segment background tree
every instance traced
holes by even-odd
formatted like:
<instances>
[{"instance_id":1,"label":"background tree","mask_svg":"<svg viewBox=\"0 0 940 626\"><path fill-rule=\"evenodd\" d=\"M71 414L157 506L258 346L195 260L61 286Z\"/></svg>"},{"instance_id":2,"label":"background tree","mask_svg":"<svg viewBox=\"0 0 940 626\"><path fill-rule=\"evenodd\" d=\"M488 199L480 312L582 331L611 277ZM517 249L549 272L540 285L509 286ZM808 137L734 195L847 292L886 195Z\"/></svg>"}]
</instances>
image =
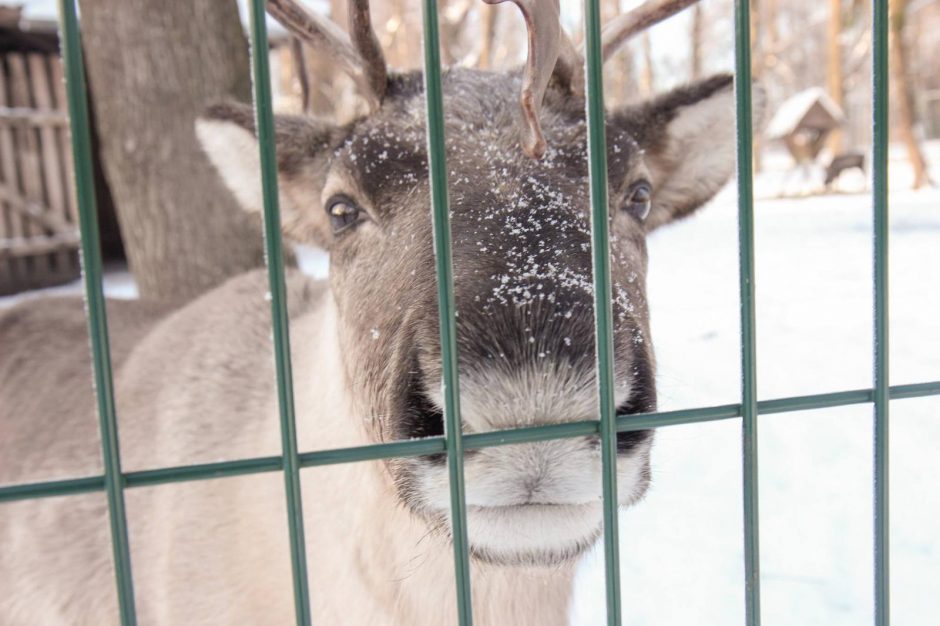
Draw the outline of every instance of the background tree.
<instances>
[{"instance_id":1,"label":"background tree","mask_svg":"<svg viewBox=\"0 0 940 626\"><path fill-rule=\"evenodd\" d=\"M844 110L844 82L841 40L842 34L842 0L829 0L829 12L827 38L827 90L830 97L839 108ZM831 132L828 142L828 147L833 154L840 154L843 149L843 134L841 128L836 128Z\"/></svg>"},{"instance_id":2,"label":"background tree","mask_svg":"<svg viewBox=\"0 0 940 626\"><path fill-rule=\"evenodd\" d=\"M749 20L749 27L751 55L752 80L760 81L763 77L765 64L762 25L762 3L757 0L749 0L750 4ZM754 170L760 173L763 163L763 154L761 136L758 131L753 137L752 161Z\"/></svg>"},{"instance_id":3,"label":"background tree","mask_svg":"<svg viewBox=\"0 0 940 626\"><path fill-rule=\"evenodd\" d=\"M691 48L690 57L690 80L697 80L703 77L703 64L704 60L703 55L704 21L703 10L701 4L696 4L691 8L692 14L692 22L690 30Z\"/></svg>"},{"instance_id":4,"label":"background tree","mask_svg":"<svg viewBox=\"0 0 940 626\"><path fill-rule=\"evenodd\" d=\"M98 126L104 172L114 199L130 265L142 297L191 297L228 278L263 263L260 224L240 210L198 147L193 128L194 120L209 102L224 97L247 101L251 98L247 45L235 0L80 0L82 24L92 102Z\"/></svg>"},{"instance_id":5,"label":"background tree","mask_svg":"<svg viewBox=\"0 0 940 626\"><path fill-rule=\"evenodd\" d=\"M651 40L648 31L645 31L640 38L642 49L642 69L640 77L641 94L645 97L649 97L655 92L655 74Z\"/></svg>"},{"instance_id":6,"label":"background tree","mask_svg":"<svg viewBox=\"0 0 940 626\"><path fill-rule=\"evenodd\" d=\"M894 106L896 118L895 127L900 139L905 145L914 175L913 189L930 183L927 164L914 130L916 112L913 105L908 74L907 54L904 40L907 0L889 0L890 41L889 45L890 71L893 88Z\"/></svg>"}]
</instances>

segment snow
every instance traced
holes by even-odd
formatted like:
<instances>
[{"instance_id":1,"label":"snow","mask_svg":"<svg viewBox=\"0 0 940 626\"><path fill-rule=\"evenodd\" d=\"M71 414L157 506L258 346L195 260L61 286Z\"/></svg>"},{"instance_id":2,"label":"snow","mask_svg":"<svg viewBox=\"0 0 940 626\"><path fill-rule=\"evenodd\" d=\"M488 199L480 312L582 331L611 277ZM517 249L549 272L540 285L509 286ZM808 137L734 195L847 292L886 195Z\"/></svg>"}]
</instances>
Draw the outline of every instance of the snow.
<instances>
[{"instance_id":1,"label":"snow","mask_svg":"<svg viewBox=\"0 0 940 626\"><path fill-rule=\"evenodd\" d=\"M130 273L122 266L111 266L105 268L103 279L103 286L106 297L117 299L134 299L138 297L138 290ZM32 299L45 296L82 295L82 280L76 280L63 285L36 291L30 291L8 296L0 297L0 310L18 303Z\"/></svg>"},{"instance_id":2,"label":"snow","mask_svg":"<svg viewBox=\"0 0 940 626\"><path fill-rule=\"evenodd\" d=\"M20 0L17 4L23 5L23 18L31 20L56 20L58 15L57 10L57 0Z\"/></svg>"},{"instance_id":3,"label":"snow","mask_svg":"<svg viewBox=\"0 0 940 626\"><path fill-rule=\"evenodd\" d=\"M851 626L872 623L872 422L870 405L761 416L759 427L762 605L765 626ZM758 176L755 230L758 384L761 399L870 387L872 376L871 198L863 192L775 200L764 197L779 184L779 170ZM731 625L744 624L740 420L661 428L654 451L653 485L644 502L621 512L621 555L624 622L627 626ZM739 401L739 322L735 188L730 184L711 205L692 218L655 233L650 239L649 290L661 410L731 403ZM933 624L940 608L940 493L935 478L940 472L940 397L892 401L891 439L892 610L895 623L914 626ZM940 190L906 191L911 176L901 153L893 149L891 184L891 384L940 381ZM604 623L603 557L597 550L580 564L571 624L593 626ZM108 272L105 288L111 296L134 297L135 289L127 272ZM323 275L327 257L308 250L299 257L304 270ZM940 165L940 143L934 143L928 156ZM764 161L771 167L785 167L786 161L772 156ZM79 293L79 283L48 291ZM35 294L0 299L1 306Z\"/></svg>"},{"instance_id":4,"label":"snow","mask_svg":"<svg viewBox=\"0 0 940 626\"><path fill-rule=\"evenodd\" d=\"M872 623L872 406L859 406L762 416L759 425L762 613L766 626L844 626ZM872 374L872 221L869 195L858 194L757 201L755 230L758 385L760 399L871 387ZM740 420L660 429L653 455L653 485L644 502L621 513L620 533L624 624L631 626L690 624L733 626L744 622ZM736 207L733 187L695 217L651 236L649 283L654 344L657 350L661 410L738 402L740 393ZM935 478L940 470L940 397L891 402L891 541L892 608L894 623L915 626L933 624L940 611L940 493ZM890 292L891 318L891 385L940 380L940 190L906 191L911 175L901 154L892 152ZM571 623L586 626L604 623L603 556L596 550L581 566ZM778 173L773 172L756 180L758 195ZM932 163L940 163L940 144L931 149Z\"/></svg>"}]
</instances>

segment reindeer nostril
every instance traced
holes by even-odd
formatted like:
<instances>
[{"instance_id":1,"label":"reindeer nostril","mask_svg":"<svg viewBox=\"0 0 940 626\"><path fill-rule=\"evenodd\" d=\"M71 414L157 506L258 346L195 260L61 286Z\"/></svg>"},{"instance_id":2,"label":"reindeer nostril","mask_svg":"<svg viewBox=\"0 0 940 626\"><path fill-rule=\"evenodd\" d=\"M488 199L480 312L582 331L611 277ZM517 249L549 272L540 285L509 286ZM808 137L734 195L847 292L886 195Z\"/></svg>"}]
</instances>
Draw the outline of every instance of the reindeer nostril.
<instances>
[{"instance_id":1,"label":"reindeer nostril","mask_svg":"<svg viewBox=\"0 0 940 626\"><path fill-rule=\"evenodd\" d=\"M413 377L408 386L408 392L405 397L401 420L398 431L398 438L405 439L413 439L440 436L444 434L443 412L437 408L424 391L422 383ZM446 454L435 454L419 457L422 460L438 465L443 464L446 459Z\"/></svg>"},{"instance_id":2,"label":"reindeer nostril","mask_svg":"<svg viewBox=\"0 0 940 626\"><path fill-rule=\"evenodd\" d=\"M402 437L411 439L444 435L443 413L431 400L426 394L420 381L413 378L409 385L408 393L405 399L404 416L402 424Z\"/></svg>"},{"instance_id":3,"label":"reindeer nostril","mask_svg":"<svg viewBox=\"0 0 940 626\"><path fill-rule=\"evenodd\" d=\"M617 452L623 454L628 453L649 440L652 435L653 430L639 430L635 431L622 432L617 434Z\"/></svg>"},{"instance_id":4,"label":"reindeer nostril","mask_svg":"<svg viewBox=\"0 0 940 626\"><path fill-rule=\"evenodd\" d=\"M618 453L625 454L630 452L649 440L652 436L654 430L647 429L617 433L617 449ZM646 394L637 394L635 393L632 398L619 407L615 413L618 417L651 411L655 409L655 405L645 398Z\"/></svg>"}]
</instances>

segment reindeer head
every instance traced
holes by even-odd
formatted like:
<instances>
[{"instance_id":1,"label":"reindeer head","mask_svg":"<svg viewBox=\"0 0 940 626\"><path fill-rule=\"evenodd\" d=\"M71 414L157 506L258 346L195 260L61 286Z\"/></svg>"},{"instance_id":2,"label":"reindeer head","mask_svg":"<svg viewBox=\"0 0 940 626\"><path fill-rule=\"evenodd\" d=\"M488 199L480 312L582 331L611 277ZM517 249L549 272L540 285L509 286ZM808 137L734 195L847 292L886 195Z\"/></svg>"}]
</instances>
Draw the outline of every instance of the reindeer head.
<instances>
[{"instance_id":1,"label":"reindeer head","mask_svg":"<svg viewBox=\"0 0 940 626\"><path fill-rule=\"evenodd\" d=\"M519 0L530 29L530 58L524 70L500 74L452 67L443 74L462 411L465 433L597 418L586 133L578 57L558 25L557 1L535 21L531 3ZM270 10L290 28L328 49L359 81L375 107L370 114L340 128L308 117L281 116L276 121L283 226L287 236L328 249L345 371L340 374L359 414L371 418L371 436L378 441L442 434L441 362L431 226L422 75L387 73L363 3L354 3L349 15L356 46L290 0L271 1ZM645 283L647 266L646 235L650 230L691 213L716 193L733 171L734 110L730 76L721 75L684 87L644 103L608 112L607 120L616 392L620 415L654 410L656 397ZM596 437L493 448L467 453L466 468L470 547L475 556L492 562L549 564L569 559L591 545L602 529L600 451ZM236 196L249 210L261 210L258 155L252 113L248 106L222 105L211 108L197 126L204 148ZM402 502L414 513L446 531L449 506L446 468L441 457L389 461L385 466ZM648 488L651 430L618 435L619 499L624 506L635 502ZM604 36L611 42L624 39L622 28ZM523 113L516 108L521 88Z\"/></svg>"}]
</instances>

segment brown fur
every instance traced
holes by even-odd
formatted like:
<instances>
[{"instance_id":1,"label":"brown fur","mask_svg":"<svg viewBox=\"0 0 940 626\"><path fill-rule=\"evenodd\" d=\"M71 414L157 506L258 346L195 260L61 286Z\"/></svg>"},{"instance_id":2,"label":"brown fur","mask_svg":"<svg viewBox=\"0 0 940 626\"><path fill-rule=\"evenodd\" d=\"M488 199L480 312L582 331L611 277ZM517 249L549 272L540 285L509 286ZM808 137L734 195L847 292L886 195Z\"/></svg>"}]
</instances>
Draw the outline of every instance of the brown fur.
<instances>
[{"instance_id":1,"label":"brown fur","mask_svg":"<svg viewBox=\"0 0 940 626\"><path fill-rule=\"evenodd\" d=\"M329 285L288 274L298 436L302 450L323 449L441 433L440 355L421 84L417 74L391 76L380 110L341 128L303 117L279 118L277 138L284 229L292 237L330 249ZM462 412L465 432L597 418L584 111L561 90L549 88L541 116L549 151L540 162L521 155L514 118L519 76L451 69L444 77ZM137 305L114 305L117 406L124 468L131 470L281 453L264 274L242 276L168 315L137 316ZM455 621L446 470L439 457L321 467L303 474L314 621L327 624L435 626ZM286 624L293 620L282 478L277 473L127 491L137 603L143 624ZM733 126L729 78L719 76L675 91L650 103L611 112L608 131L616 399L620 415L655 409L654 365L645 292L647 231L695 210L717 191L733 170ZM565 624L575 559L600 533L600 454L594 438L490 448L466 456L475 624ZM0 461L0 481L34 479L28 468L97 471L92 403L75 399L87 389L87 361L75 360L82 338L78 306L29 303L1 316L3 391L0 425L16 434ZM102 494L4 506L0 532L0 589L0 623L107 624L116 619ZM261 210L253 119L245 107L219 104L197 130L227 184L249 210ZM619 502L626 507L641 498L649 482L650 431L618 437ZM637 181L650 180L654 207L645 222L622 209ZM326 210L337 197L359 208L362 221L335 235Z\"/></svg>"}]
</instances>

